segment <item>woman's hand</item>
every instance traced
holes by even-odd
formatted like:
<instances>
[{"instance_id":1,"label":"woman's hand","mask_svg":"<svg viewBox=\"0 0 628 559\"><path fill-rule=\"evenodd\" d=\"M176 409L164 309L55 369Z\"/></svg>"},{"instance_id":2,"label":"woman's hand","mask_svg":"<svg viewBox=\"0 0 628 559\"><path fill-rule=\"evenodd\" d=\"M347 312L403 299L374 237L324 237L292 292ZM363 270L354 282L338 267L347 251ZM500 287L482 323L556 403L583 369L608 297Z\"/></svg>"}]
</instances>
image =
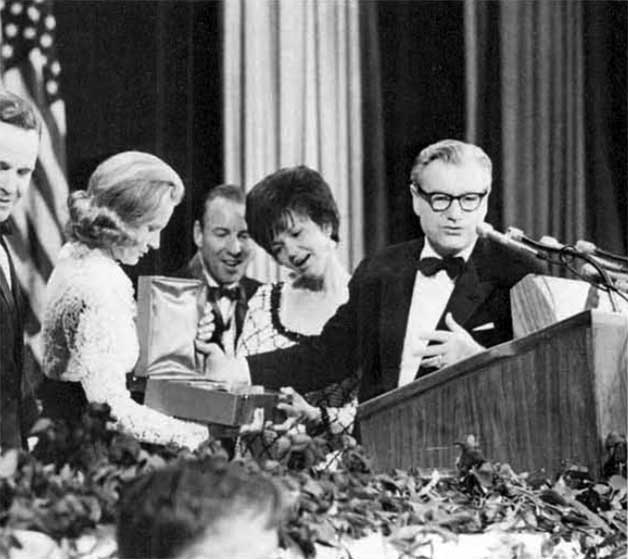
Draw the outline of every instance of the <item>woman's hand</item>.
<instances>
[{"instance_id":1,"label":"woman's hand","mask_svg":"<svg viewBox=\"0 0 628 559\"><path fill-rule=\"evenodd\" d=\"M197 327L197 332L195 340L195 344L196 350L204 354L210 353L212 346L211 340L215 330L214 314L213 314L211 305L207 304L205 307L205 311L203 315L199 320Z\"/></svg>"},{"instance_id":2,"label":"woman's hand","mask_svg":"<svg viewBox=\"0 0 628 559\"><path fill-rule=\"evenodd\" d=\"M280 402L277 406L277 409L284 411L288 419L295 418L300 421L304 421L312 423L319 423L321 419L320 409L309 404L300 394L290 387L282 387L280 390Z\"/></svg>"}]
</instances>

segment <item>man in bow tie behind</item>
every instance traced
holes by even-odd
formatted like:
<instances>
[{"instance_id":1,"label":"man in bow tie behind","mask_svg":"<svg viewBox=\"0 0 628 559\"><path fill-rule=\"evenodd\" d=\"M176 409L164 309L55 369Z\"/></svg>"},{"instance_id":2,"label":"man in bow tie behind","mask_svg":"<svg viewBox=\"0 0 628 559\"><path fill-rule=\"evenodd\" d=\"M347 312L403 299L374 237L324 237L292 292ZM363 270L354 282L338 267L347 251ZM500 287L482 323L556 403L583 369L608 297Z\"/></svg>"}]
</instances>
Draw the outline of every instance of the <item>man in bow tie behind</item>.
<instances>
[{"instance_id":1,"label":"man in bow tie behind","mask_svg":"<svg viewBox=\"0 0 628 559\"><path fill-rule=\"evenodd\" d=\"M40 142L40 125L32 107L22 99L6 91L0 91L0 452L12 447L20 447L25 445L29 406L34 406L33 393L26 393L23 375L23 336L24 302L11 257L5 237L13 233L10 218L15 206L28 187L35 167Z\"/></svg>"},{"instance_id":2,"label":"man in bow tie behind","mask_svg":"<svg viewBox=\"0 0 628 559\"><path fill-rule=\"evenodd\" d=\"M239 187L232 185L218 185L209 190L201 207L193 226L194 241L198 250L192 259L180 270L173 275L177 277L200 279L208 285L208 303L211 307L213 319L213 341L220 345L227 355L233 355L247 308L247 302L261 283L244 275L253 254L253 245L250 239L245 219L245 194Z\"/></svg>"},{"instance_id":3,"label":"man in bow tie behind","mask_svg":"<svg viewBox=\"0 0 628 559\"><path fill-rule=\"evenodd\" d=\"M390 247L363 261L355 271L349 285L350 298L326 324L321 334L288 349L255 356L229 363L217 352L210 354L209 365L214 379L236 377L269 387L292 386L298 391L307 392L356 374L361 376L359 399L363 401L412 381L419 376L459 361L488 347L512 339L509 289L528 273L542 273L545 268L531 257L520 255L478 237L476 227L485 220L492 181L492 164L487 155L477 146L453 140L444 140L426 148L419 154L411 171L410 192L414 211L419 218L424 235L418 239Z\"/></svg>"}]
</instances>

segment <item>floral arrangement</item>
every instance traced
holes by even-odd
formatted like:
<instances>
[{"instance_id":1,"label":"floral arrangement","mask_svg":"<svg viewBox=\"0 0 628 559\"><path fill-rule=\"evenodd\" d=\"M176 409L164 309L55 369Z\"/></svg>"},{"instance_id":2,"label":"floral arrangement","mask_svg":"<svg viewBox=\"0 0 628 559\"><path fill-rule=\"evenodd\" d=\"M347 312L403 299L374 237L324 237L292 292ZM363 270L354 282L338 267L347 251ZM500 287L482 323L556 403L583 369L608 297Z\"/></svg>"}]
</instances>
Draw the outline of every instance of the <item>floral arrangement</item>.
<instances>
[{"instance_id":1,"label":"floral arrangement","mask_svg":"<svg viewBox=\"0 0 628 559\"><path fill-rule=\"evenodd\" d=\"M378 533L403 557L430 557L425 550L428 534L436 534L444 541L454 541L466 534L531 532L546 534L544 544L549 558L552 547L566 541L583 557L626 557L626 439L616 434L609 435L603 481L592 480L585 469L569 464L557 479L548 479L542 472L517 474L506 464L494 464L484 458L473 436L460 445L460 458L450 472L399 471L376 474L360 447L347 434L330 446L330 440L298 434L280 441L281 451L271 459L241 458L244 467L267 472L285 486L292 499L290 514L282 531L282 545L305 557ZM41 418L31 433L38 441L31 453L11 449L0 456L0 556L8 556L22 545L16 535L25 530L46 534L60 546L66 557L115 557L115 547L109 547L105 555L93 552L99 533L105 532L112 538L120 489L127 481L148 470L158 468L173 461L213 455L228 460L219 443L212 442L193 453L189 450L140 444L137 440L108 429L109 410L106 405L91 405L81 423L72 427Z\"/></svg>"}]
</instances>

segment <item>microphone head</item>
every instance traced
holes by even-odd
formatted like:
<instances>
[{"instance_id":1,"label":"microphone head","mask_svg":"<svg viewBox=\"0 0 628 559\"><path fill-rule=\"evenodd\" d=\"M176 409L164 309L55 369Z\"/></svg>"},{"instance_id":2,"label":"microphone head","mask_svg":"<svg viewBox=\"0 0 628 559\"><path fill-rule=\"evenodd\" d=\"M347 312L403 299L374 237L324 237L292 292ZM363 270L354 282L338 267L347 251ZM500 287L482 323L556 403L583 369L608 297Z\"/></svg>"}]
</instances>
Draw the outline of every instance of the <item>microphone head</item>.
<instances>
[{"instance_id":1,"label":"microphone head","mask_svg":"<svg viewBox=\"0 0 628 559\"><path fill-rule=\"evenodd\" d=\"M479 224L476 227L476 232L480 238L486 238L490 233L494 231L494 230L493 226L488 223L484 222Z\"/></svg>"},{"instance_id":2,"label":"microphone head","mask_svg":"<svg viewBox=\"0 0 628 559\"><path fill-rule=\"evenodd\" d=\"M585 278L591 280L597 281L601 279L601 276L597 269L593 265L589 263L583 263L579 268L579 273Z\"/></svg>"},{"instance_id":3,"label":"microphone head","mask_svg":"<svg viewBox=\"0 0 628 559\"><path fill-rule=\"evenodd\" d=\"M508 227L506 231L506 236L517 241L521 241L525 235L524 234L523 230L520 229L515 227Z\"/></svg>"},{"instance_id":4,"label":"microphone head","mask_svg":"<svg viewBox=\"0 0 628 559\"><path fill-rule=\"evenodd\" d=\"M538 242L548 247L557 248L555 249L560 249L564 248L564 245L559 242L556 238L549 236L543 236Z\"/></svg>"},{"instance_id":5,"label":"microphone head","mask_svg":"<svg viewBox=\"0 0 628 559\"><path fill-rule=\"evenodd\" d=\"M591 255L595 254L597 247L593 243L583 240L578 240L575 246L576 250L584 254Z\"/></svg>"}]
</instances>

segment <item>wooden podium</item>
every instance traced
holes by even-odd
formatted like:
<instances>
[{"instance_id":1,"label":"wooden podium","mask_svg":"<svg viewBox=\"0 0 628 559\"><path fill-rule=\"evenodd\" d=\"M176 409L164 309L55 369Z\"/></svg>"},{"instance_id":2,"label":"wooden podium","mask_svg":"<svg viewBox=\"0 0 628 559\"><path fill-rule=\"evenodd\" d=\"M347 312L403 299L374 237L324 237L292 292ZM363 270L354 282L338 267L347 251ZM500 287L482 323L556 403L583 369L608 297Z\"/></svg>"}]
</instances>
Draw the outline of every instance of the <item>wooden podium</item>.
<instances>
[{"instance_id":1,"label":"wooden podium","mask_svg":"<svg viewBox=\"0 0 628 559\"><path fill-rule=\"evenodd\" d=\"M551 476L560 471L563 459L589 467L593 475L599 474L603 455L603 440L610 431L627 432L628 316L594 310L585 311L519 339L497 346L361 404L358 410L362 440L377 469L420 467L453 468L459 451L453 444L464 439L469 434L475 435L485 456L492 461L507 462L517 471L530 471L544 468Z\"/></svg>"}]
</instances>

